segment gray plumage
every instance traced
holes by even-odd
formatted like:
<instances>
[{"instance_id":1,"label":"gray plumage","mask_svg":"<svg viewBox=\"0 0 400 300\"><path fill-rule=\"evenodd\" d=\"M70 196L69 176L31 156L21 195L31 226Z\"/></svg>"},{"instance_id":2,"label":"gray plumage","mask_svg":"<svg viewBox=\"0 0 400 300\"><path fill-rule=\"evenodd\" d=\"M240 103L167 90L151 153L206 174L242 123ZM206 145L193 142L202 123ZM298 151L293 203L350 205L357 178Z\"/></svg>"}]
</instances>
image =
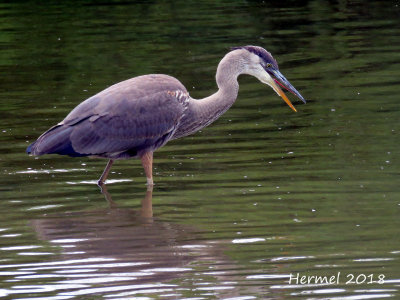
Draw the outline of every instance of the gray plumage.
<instances>
[{"instance_id":1,"label":"gray plumage","mask_svg":"<svg viewBox=\"0 0 400 300\"><path fill-rule=\"evenodd\" d=\"M285 87L304 101L302 97L290 84L279 71L277 63L270 53L260 47L252 46L236 47L224 57L219 64L216 75L218 91L212 95L200 100L192 99L183 85L176 79L167 75L155 74L136 77L116 84L87 99L72 110L65 119L44 133L33 143L28 147L27 152L34 155L40 155L54 153L72 156L91 156L111 159L99 181L101 185L107 176L113 160L134 157L140 157L146 172L148 183L152 183L151 167L152 163L152 153L170 140L191 134L212 123L232 105L237 97L239 86L236 78L241 74L248 74L256 77L261 81L269 85L294 109L277 84Z\"/></svg>"},{"instance_id":2,"label":"gray plumage","mask_svg":"<svg viewBox=\"0 0 400 300\"><path fill-rule=\"evenodd\" d=\"M30 152L34 155L40 155L50 153L57 153L75 156L93 156L117 159L139 156L144 151L153 151L160 147L170 139L177 127L185 109L185 104L174 96L175 91L182 91L187 94L185 87L178 80L166 75L143 75L118 83L95 95L80 104L70 112L64 120L43 134L33 145Z\"/></svg>"}]
</instances>

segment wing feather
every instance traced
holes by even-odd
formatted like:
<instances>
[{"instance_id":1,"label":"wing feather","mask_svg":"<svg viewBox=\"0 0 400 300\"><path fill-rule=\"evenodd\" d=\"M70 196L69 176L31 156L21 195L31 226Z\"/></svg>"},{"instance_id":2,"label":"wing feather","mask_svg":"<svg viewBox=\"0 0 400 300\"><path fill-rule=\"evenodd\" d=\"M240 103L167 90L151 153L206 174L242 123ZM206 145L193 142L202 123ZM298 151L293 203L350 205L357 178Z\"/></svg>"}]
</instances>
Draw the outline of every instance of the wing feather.
<instances>
[{"instance_id":1,"label":"wing feather","mask_svg":"<svg viewBox=\"0 0 400 300\"><path fill-rule=\"evenodd\" d=\"M186 91L181 83L171 77L157 75L162 78L142 78L147 76L136 77L130 80L130 89L120 83L88 99L75 108L62 123L73 128L70 138L73 149L79 153L91 155L120 152L131 150L138 150L151 147L157 148L167 141L175 130L184 113L185 107L168 91L178 89Z\"/></svg>"}]
</instances>

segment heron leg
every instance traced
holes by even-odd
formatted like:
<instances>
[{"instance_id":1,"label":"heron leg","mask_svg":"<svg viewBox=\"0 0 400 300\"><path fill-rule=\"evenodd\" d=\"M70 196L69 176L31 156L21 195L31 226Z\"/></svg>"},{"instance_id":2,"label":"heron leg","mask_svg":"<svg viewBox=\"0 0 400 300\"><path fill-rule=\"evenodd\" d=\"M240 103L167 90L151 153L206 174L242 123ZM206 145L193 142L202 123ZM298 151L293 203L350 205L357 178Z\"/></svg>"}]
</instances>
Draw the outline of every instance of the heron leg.
<instances>
[{"instance_id":1,"label":"heron leg","mask_svg":"<svg viewBox=\"0 0 400 300\"><path fill-rule=\"evenodd\" d=\"M153 152L150 151L145 153L141 156L142 167L143 166L146 175L147 181L147 185L149 186L153 186L152 168L153 160Z\"/></svg>"},{"instance_id":2,"label":"heron leg","mask_svg":"<svg viewBox=\"0 0 400 300\"><path fill-rule=\"evenodd\" d=\"M100 187L103 186L111 169L112 165L114 161L115 160L110 159L107 164L102 174L97 183Z\"/></svg>"}]
</instances>

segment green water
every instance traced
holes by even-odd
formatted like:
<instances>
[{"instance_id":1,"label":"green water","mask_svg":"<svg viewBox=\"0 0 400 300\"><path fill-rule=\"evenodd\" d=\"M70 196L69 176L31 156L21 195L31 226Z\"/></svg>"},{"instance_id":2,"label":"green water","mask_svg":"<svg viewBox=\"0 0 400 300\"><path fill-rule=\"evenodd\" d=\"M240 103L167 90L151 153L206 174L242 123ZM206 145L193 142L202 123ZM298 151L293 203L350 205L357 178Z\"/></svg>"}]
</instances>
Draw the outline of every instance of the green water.
<instances>
[{"instance_id":1,"label":"green water","mask_svg":"<svg viewBox=\"0 0 400 300\"><path fill-rule=\"evenodd\" d=\"M12 299L344 299L399 298L400 274L400 169L399 165L400 99L400 1L212 1L92 2L62 3L33 1L0 3L0 227L0 297ZM155 186L152 194L146 191L145 178L139 160L115 162L107 189L114 204L108 203L95 184L105 165L105 160L50 155L36 159L24 153L26 146L48 128L61 120L81 101L118 81L148 73L165 73L179 78L194 98L205 97L216 90L214 77L217 64L230 47L249 44L263 46L278 60L281 71L309 102L305 105L291 97L298 111L293 113L272 90L251 77L241 76L239 97L234 106L216 122L195 135L171 142L155 153ZM294 281L302 276L336 276L332 284L311 284Z\"/></svg>"}]
</instances>

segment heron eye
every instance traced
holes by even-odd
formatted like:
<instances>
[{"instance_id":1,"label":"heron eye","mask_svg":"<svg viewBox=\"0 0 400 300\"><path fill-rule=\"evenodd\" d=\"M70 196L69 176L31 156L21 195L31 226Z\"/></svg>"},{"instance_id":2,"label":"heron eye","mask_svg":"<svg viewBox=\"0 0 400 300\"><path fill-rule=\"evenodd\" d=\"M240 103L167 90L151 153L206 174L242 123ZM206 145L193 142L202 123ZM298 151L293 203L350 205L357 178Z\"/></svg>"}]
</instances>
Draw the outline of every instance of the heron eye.
<instances>
[{"instance_id":1,"label":"heron eye","mask_svg":"<svg viewBox=\"0 0 400 300\"><path fill-rule=\"evenodd\" d=\"M267 68L271 68L272 66L272 64L271 63L267 63L266 66Z\"/></svg>"}]
</instances>

